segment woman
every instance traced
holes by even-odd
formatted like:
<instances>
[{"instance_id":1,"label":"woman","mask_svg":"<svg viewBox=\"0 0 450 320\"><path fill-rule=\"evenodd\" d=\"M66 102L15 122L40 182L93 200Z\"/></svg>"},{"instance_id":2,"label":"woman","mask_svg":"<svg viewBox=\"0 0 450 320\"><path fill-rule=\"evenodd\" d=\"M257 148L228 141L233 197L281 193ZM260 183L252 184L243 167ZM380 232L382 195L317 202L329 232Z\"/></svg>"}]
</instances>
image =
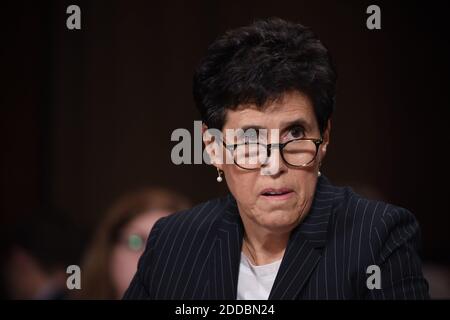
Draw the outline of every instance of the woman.
<instances>
[{"instance_id":1,"label":"woman","mask_svg":"<svg viewBox=\"0 0 450 320\"><path fill-rule=\"evenodd\" d=\"M348 188L336 188L319 172L330 141L331 117L334 108L336 77L328 51L308 28L278 19L256 21L252 25L227 32L210 46L194 77L194 97L204 123L204 130L219 129L222 135L204 135L206 149L218 173L217 181L225 180L230 191L230 196L209 201L185 212L161 219L154 227L134 278L124 298L177 299L421 299L428 297L428 286L422 275L420 261L417 254L418 226L413 216L407 210L384 203L365 199Z\"/></svg>"},{"instance_id":2,"label":"woman","mask_svg":"<svg viewBox=\"0 0 450 320\"><path fill-rule=\"evenodd\" d=\"M115 202L100 225L86 254L82 268L81 290L75 293L74 298L89 299L120 299L129 285L136 270L138 259L143 253L148 234L157 220L170 214L188 207L188 203L185 198L171 191L160 188L149 188L124 195Z\"/></svg>"}]
</instances>

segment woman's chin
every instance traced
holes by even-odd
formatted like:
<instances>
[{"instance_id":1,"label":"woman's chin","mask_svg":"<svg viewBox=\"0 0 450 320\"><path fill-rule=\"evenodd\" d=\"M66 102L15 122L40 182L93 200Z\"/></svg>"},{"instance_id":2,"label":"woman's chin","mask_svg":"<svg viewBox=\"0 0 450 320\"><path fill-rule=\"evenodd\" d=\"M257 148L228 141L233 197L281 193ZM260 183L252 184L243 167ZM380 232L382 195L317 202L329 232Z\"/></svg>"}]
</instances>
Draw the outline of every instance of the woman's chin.
<instances>
[{"instance_id":1,"label":"woman's chin","mask_svg":"<svg viewBox=\"0 0 450 320\"><path fill-rule=\"evenodd\" d=\"M287 232L292 230L296 225L298 221L298 215L291 214L277 210L277 212L272 212L266 216L257 218L258 224L268 230L272 230L278 232Z\"/></svg>"}]
</instances>

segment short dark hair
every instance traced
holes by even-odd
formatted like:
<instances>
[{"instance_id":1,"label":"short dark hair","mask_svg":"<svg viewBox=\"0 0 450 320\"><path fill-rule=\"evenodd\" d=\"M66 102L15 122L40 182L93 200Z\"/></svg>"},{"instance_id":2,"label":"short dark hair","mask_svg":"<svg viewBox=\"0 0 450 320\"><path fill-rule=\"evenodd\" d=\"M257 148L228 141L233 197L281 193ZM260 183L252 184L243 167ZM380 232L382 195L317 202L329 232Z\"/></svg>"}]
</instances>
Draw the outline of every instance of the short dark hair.
<instances>
[{"instance_id":1,"label":"short dark hair","mask_svg":"<svg viewBox=\"0 0 450 320\"><path fill-rule=\"evenodd\" d=\"M235 110L240 104L254 104L259 108L263 108L270 102L278 101L287 91L296 90L305 94L311 99L321 134L326 127L326 124L332 113L335 105L336 75L328 50L311 30L303 25L285 21L278 18L272 18L256 21L251 25L228 31L210 45L205 56L196 70L194 75L193 86L194 99L203 121L210 128L222 129L225 121L226 109Z\"/></svg>"}]
</instances>

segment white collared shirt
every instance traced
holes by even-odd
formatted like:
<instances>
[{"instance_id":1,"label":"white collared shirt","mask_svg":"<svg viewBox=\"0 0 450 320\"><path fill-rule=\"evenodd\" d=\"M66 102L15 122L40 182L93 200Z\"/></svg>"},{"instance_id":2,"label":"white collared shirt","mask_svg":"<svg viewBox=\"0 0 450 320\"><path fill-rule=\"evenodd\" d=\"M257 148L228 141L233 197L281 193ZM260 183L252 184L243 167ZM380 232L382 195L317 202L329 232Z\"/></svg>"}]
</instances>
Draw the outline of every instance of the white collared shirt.
<instances>
[{"instance_id":1,"label":"white collared shirt","mask_svg":"<svg viewBox=\"0 0 450 320\"><path fill-rule=\"evenodd\" d=\"M281 263L282 259L276 261L269 264L257 266L252 265L248 258L241 252L241 257L239 270L237 294L237 300L267 300L271 291L274 282Z\"/></svg>"}]
</instances>

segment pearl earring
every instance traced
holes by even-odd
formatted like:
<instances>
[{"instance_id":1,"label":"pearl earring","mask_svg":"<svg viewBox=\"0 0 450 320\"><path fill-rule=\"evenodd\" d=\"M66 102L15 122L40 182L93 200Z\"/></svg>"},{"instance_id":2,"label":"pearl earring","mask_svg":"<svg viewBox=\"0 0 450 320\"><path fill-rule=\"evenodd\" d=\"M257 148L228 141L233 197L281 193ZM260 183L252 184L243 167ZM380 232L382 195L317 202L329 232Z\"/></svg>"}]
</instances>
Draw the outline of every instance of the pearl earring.
<instances>
[{"instance_id":1,"label":"pearl earring","mask_svg":"<svg viewBox=\"0 0 450 320\"><path fill-rule=\"evenodd\" d=\"M217 169L218 175L217 179L216 179L218 183L222 182L223 178L222 178L220 169Z\"/></svg>"},{"instance_id":2,"label":"pearl earring","mask_svg":"<svg viewBox=\"0 0 450 320\"><path fill-rule=\"evenodd\" d=\"M318 174L318 177L321 177L322 173L321 174L320 168L322 164L320 160L319 163L317 176Z\"/></svg>"}]
</instances>

